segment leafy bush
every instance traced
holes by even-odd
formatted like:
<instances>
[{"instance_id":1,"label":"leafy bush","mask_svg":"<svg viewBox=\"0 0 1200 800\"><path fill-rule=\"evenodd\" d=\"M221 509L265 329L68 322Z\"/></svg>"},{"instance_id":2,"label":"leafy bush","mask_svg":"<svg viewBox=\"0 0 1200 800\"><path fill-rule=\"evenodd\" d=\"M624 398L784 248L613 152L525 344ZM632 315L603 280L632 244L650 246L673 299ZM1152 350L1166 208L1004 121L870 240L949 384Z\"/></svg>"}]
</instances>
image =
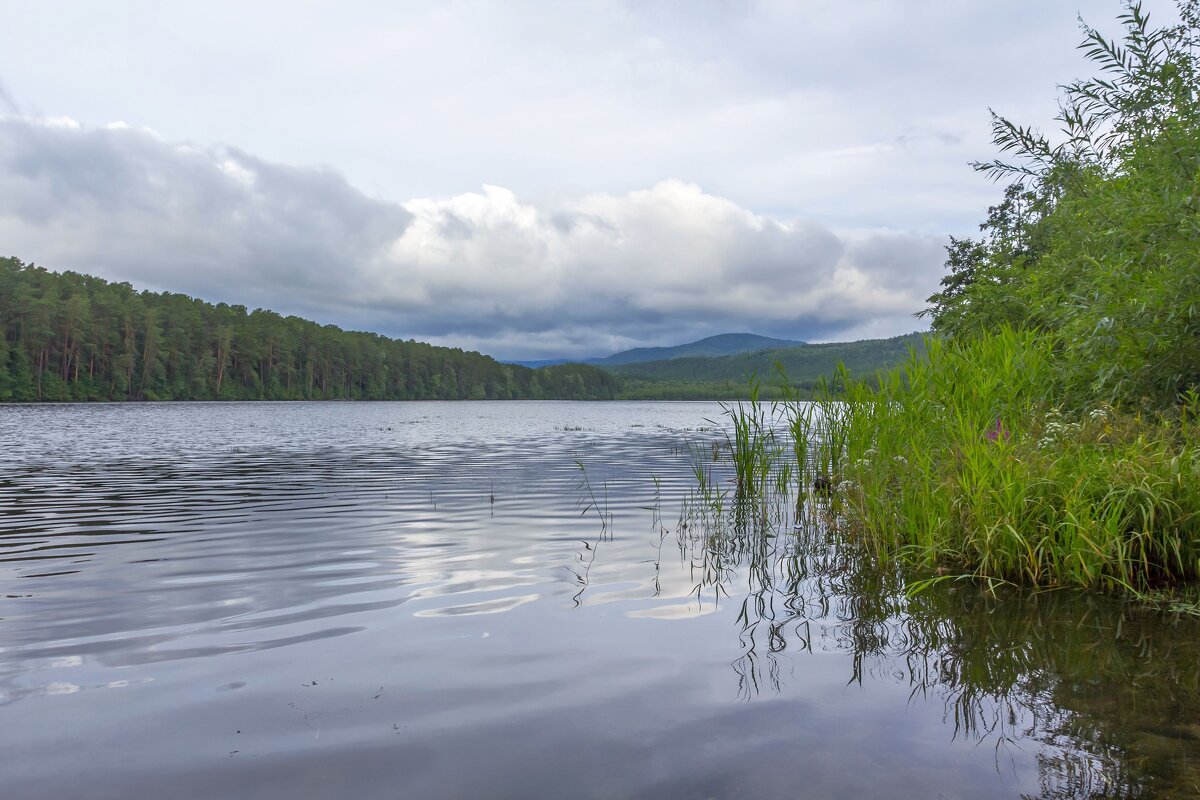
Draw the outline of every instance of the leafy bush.
<instances>
[{"instance_id":1,"label":"leafy bush","mask_svg":"<svg viewBox=\"0 0 1200 800\"><path fill-rule=\"evenodd\" d=\"M994 116L994 143L1015 160L979 163L974 166L994 178L1014 178L1003 202L990 211L981 240L952 240L942 291L931 297L928 312L937 331L958 337L986 336L1000 324L1038 331L1054 340L1063 384L1070 388L1069 402L1082 406L1096 400L1169 406L1179 393L1200 382L1200 66L1200 1L1181 0L1179 25L1154 29L1138 3L1129 3L1120 18L1126 30L1122 41L1110 41L1087 26L1081 47L1098 68L1098 77L1064 86L1058 118L1064 136L1055 144L1039 131Z\"/></svg>"}]
</instances>

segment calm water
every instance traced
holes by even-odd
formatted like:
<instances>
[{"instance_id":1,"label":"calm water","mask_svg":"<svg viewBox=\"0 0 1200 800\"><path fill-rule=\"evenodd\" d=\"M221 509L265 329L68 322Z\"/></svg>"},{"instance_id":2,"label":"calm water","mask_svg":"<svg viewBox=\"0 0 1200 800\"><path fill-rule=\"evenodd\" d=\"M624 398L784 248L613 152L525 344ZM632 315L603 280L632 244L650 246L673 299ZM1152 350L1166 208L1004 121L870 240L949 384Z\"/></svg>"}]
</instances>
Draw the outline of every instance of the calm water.
<instances>
[{"instance_id":1,"label":"calm water","mask_svg":"<svg viewBox=\"0 0 1200 800\"><path fill-rule=\"evenodd\" d=\"M969 586L947 584L906 601L903 576L878 569L819 525L824 509L810 506L805 527L786 519L757 531L717 524L685 502L692 484L689 441L711 450L717 405L683 403L308 403L0 407L0 798L74 797L319 798L975 798L1192 797L1200 794L1200 623L1067 592L989 597Z\"/></svg>"}]
</instances>

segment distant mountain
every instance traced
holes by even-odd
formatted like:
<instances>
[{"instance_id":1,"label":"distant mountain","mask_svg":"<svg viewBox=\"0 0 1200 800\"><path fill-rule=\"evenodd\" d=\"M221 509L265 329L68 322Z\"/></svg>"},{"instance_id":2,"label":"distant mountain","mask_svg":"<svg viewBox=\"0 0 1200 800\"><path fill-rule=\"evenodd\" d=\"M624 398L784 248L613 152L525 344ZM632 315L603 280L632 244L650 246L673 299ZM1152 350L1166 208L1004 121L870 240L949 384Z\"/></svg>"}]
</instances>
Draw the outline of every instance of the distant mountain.
<instances>
[{"instance_id":1,"label":"distant mountain","mask_svg":"<svg viewBox=\"0 0 1200 800\"><path fill-rule=\"evenodd\" d=\"M648 362L667 361L683 358L699 358L728 356L753 353L766 350L807 346L803 341L778 339L747 333L731 333L712 336L690 343L668 347L643 347L620 352L603 358L588 359L584 363L605 367Z\"/></svg>"},{"instance_id":2,"label":"distant mountain","mask_svg":"<svg viewBox=\"0 0 1200 800\"><path fill-rule=\"evenodd\" d=\"M833 377L840 362L855 376L870 379L876 372L897 366L907 360L911 348L923 352L926 334L918 332L892 338L816 344L785 340L745 333L717 335L679 346L637 348L602 358L504 362L528 367L557 369L556 364L569 363L590 365L611 373L624 384L618 399L707 400L744 398L748 396L750 375L757 375L764 397L777 396L777 364L783 368L790 384L802 394L813 391L821 379Z\"/></svg>"},{"instance_id":3,"label":"distant mountain","mask_svg":"<svg viewBox=\"0 0 1200 800\"><path fill-rule=\"evenodd\" d=\"M792 385L809 390L820 378L833 376L839 363L843 363L852 374L864 378L872 376L876 371L897 366L907 358L911 347L923 351L925 334L913 333L899 337L838 343L811 344L712 357L686 357L611 365L598 364L625 379L624 397L689 397L704 390L716 395L724 391L723 387L745 388L751 374L755 374L765 387L774 382L776 363L783 368Z\"/></svg>"},{"instance_id":4,"label":"distant mountain","mask_svg":"<svg viewBox=\"0 0 1200 800\"><path fill-rule=\"evenodd\" d=\"M502 363L537 368L572 363L609 367L619 365L691 357L712 357L751 353L769 349L805 346L805 341L777 339L748 333L731 333L711 336L697 341L675 346L634 348L604 357L584 357L572 359L519 360L515 359L496 359Z\"/></svg>"}]
</instances>

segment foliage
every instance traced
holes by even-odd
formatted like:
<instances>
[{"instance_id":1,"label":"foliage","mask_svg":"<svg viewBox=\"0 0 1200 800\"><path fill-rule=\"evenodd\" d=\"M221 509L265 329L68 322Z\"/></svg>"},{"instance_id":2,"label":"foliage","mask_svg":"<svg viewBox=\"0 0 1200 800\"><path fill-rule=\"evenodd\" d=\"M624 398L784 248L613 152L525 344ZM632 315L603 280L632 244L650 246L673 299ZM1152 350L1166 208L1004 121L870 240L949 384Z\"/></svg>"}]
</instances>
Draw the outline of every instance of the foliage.
<instances>
[{"instance_id":1,"label":"foliage","mask_svg":"<svg viewBox=\"0 0 1200 800\"><path fill-rule=\"evenodd\" d=\"M929 314L937 331L960 337L985 336L1002 324L1037 330L1055 342L1058 363L1076 406L1095 400L1168 406L1177 395L1200 380L1200 194L1200 0L1180 0L1181 24L1154 29L1139 3L1128 3L1120 18L1125 30L1122 41L1108 40L1086 25L1081 49L1097 65L1099 76L1064 86L1059 113L1062 137L1056 144L1039 131L993 115L994 143L1011 158L974 165L990 177L1017 179L983 225L981 240L952 240L942 290L930 298Z\"/></svg>"},{"instance_id":2,"label":"foliage","mask_svg":"<svg viewBox=\"0 0 1200 800\"><path fill-rule=\"evenodd\" d=\"M1011 289L1022 279L1026 270L1040 258L1045 249L1045 228L1040 224L1050 205L1050 198L1028 188L1022 183L1014 183L1006 189L1004 201L988 209L987 219L979 226L984 235L978 240L951 237L946 264L948 273L941 281L942 289L927 299L930 305L920 316L931 316L935 330L963 335L981 335L1001 325L1017 323L1036 324L1026 300Z\"/></svg>"},{"instance_id":3,"label":"foliage","mask_svg":"<svg viewBox=\"0 0 1200 800\"><path fill-rule=\"evenodd\" d=\"M1052 193L1071 191L1078 175L1090 173L1108 177L1122 173L1127 155L1144 141L1171 137L1171 130L1180 120L1194 125L1200 106L1200 65L1196 53L1200 40L1200 4L1195 0L1179 0L1180 24L1154 30L1140 0L1126 2L1124 12L1117 17L1125 29L1123 41L1108 40L1098 30L1083 24L1084 39L1078 47L1097 67L1100 75L1063 86L1057 120L1065 137L1054 145L1042 132L1016 124L993 112L993 140L1003 153L1011 153L1017 160L975 163L975 168L995 178L1015 176L1032 179L1039 189L1050 189Z\"/></svg>"},{"instance_id":4,"label":"foliage","mask_svg":"<svg viewBox=\"0 0 1200 800\"><path fill-rule=\"evenodd\" d=\"M801 504L810 487L838 516L840 527L883 559L898 559L930 570L933 576L969 574L990 584L1012 582L1042 586L1081 586L1123 590L1145 596L1163 585L1200 578L1200 398L1196 392L1178 410L1151 414L1127 413L1102 403L1084 411L1064 410L1046 401L1058 377L1053 342L1037 333L1008 328L987 337L955 339L932 338L925 353L912 352L909 361L877 382L857 381L844 372L816 404L794 398L775 405L770 416L734 409L730 450L738 482L737 499L759 501L774 484L766 474L784 475ZM795 461L783 458L790 437Z\"/></svg>"},{"instance_id":5,"label":"foliage","mask_svg":"<svg viewBox=\"0 0 1200 800\"><path fill-rule=\"evenodd\" d=\"M137 292L127 283L113 283L72 272L56 273L10 258L0 260L0 401L33 401L253 399L613 399L621 389L620 379L592 366L566 365L537 369L502 364L477 353L349 331L260 309L250 312L243 306L207 303L181 294Z\"/></svg>"},{"instance_id":6,"label":"foliage","mask_svg":"<svg viewBox=\"0 0 1200 800\"><path fill-rule=\"evenodd\" d=\"M759 381L752 377L748 401L722 405L723 414L728 418L733 428L726 435L726 443L734 468L736 478L735 498L740 508L758 514L769 493L769 482L780 452L773 427L768 422L765 409L759 402Z\"/></svg>"},{"instance_id":7,"label":"foliage","mask_svg":"<svg viewBox=\"0 0 1200 800\"><path fill-rule=\"evenodd\" d=\"M914 359L878 387L852 382L847 388L844 420L848 460L841 475L843 499L858 530L880 549L928 565L988 578L1044 585L1083 585L1145 592L1162 583L1200 578L1200 443L1194 418L1200 407L1194 400L1180 413L1146 415L1124 414L1104 404L1075 413L1046 404L1045 386L1055 381L1055 356L1050 342L1036 333L1007 330L986 338L932 342L926 359Z\"/></svg>"},{"instance_id":8,"label":"foliage","mask_svg":"<svg viewBox=\"0 0 1200 800\"><path fill-rule=\"evenodd\" d=\"M1041 298L1040 310L1046 329L1058 335L1064 371L1073 379L1075 394L1117 401L1138 401L1144 397L1156 405L1169 404L1180 393L1200 380L1200 125L1180 126L1171 137L1143 141L1127 154L1124 174L1106 178L1088 176L1085 191L1066 195L1047 223L1051 243L1037 270L1029 275L1023 296Z\"/></svg>"},{"instance_id":9,"label":"foliage","mask_svg":"<svg viewBox=\"0 0 1200 800\"><path fill-rule=\"evenodd\" d=\"M1163 585L1200 579L1200 441L1194 419L1200 408L1200 206L1200 0L1180 1L1181 24L1155 30L1136 1L1125 5L1123 39L1112 42L1086 25L1081 49L1097 65L1099 76L1062 87L1060 142L994 114L994 142L1008 158L974 165L990 177L1016 179L983 224L981 240L951 240L947 275L928 310L937 333L927 351L873 385L847 380L843 418L846 456L838 491L851 528L878 551L936 569L931 581L963 572L990 581L1108 588L1148 597Z\"/></svg>"}]
</instances>

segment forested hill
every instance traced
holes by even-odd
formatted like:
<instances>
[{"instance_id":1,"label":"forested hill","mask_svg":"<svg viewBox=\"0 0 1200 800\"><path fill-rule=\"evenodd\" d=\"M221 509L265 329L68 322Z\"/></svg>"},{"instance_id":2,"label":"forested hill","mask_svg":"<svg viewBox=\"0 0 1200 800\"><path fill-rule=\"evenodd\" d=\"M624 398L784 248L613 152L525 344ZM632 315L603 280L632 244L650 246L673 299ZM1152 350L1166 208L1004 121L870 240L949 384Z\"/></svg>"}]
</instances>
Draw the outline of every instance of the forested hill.
<instances>
[{"instance_id":1,"label":"forested hill","mask_svg":"<svg viewBox=\"0 0 1200 800\"><path fill-rule=\"evenodd\" d=\"M911 348L924 351L924 335L919 332L892 338L821 344L813 344L734 355L701 358L691 357L611 366L611 370L626 379L625 397L688 397L692 387L709 387L714 396L726 396L734 389L739 390L731 396L742 396L751 375L755 375L766 385L776 378L776 365L782 367L793 387L809 392L821 379L833 376L841 363L857 377L869 377L879 370L895 367L907 359Z\"/></svg>"},{"instance_id":2,"label":"forested hill","mask_svg":"<svg viewBox=\"0 0 1200 800\"><path fill-rule=\"evenodd\" d=\"M612 399L621 389L621 379L592 366L572 364L535 369L499 363L481 354L337 328L263 310L248 311L244 306L209 303L180 294L137 292L131 286L71 272L56 273L10 258L0 260L0 402L29 401L266 399L279 400L328 399Z\"/></svg>"},{"instance_id":3,"label":"forested hill","mask_svg":"<svg viewBox=\"0 0 1200 800\"><path fill-rule=\"evenodd\" d=\"M602 358L590 359L586 362L606 367L615 367L620 365L671 360L683 358L703 358L740 355L768 350L804 346L804 341L778 339L747 333L732 333L717 335L686 344L668 347L643 347L624 351Z\"/></svg>"}]
</instances>

